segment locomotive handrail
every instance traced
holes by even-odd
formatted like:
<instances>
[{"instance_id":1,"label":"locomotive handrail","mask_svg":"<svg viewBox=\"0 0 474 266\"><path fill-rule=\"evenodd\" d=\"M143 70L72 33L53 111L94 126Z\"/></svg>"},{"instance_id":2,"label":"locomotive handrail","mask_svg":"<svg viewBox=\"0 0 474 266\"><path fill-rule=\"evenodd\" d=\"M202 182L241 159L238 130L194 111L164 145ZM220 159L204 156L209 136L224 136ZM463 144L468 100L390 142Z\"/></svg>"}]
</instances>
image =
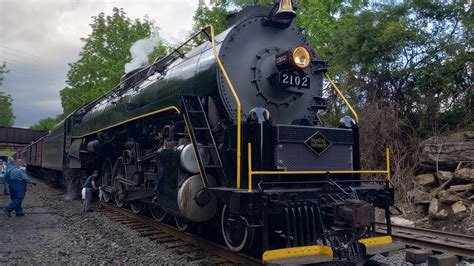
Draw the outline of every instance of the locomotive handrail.
<instances>
[{"instance_id":1,"label":"locomotive handrail","mask_svg":"<svg viewBox=\"0 0 474 266\"><path fill-rule=\"evenodd\" d=\"M351 112L354 116L354 118L357 124L359 123L359 117L357 113L344 95L338 87L329 76L326 72L325 75L328 80L333 88L343 100L348 107Z\"/></svg>"},{"instance_id":2,"label":"locomotive handrail","mask_svg":"<svg viewBox=\"0 0 474 266\"><path fill-rule=\"evenodd\" d=\"M252 171L251 148L251 143L248 143L248 192L252 192L252 179L253 175L287 175L298 174L302 175L309 174L386 174L389 186L391 187L390 160L390 152L388 146L386 149L386 170L341 170L319 171Z\"/></svg>"},{"instance_id":3,"label":"locomotive handrail","mask_svg":"<svg viewBox=\"0 0 474 266\"><path fill-rule=\"evenodd\" d=\"M83 135L74 135L70 137L74 139L83 138L87 136L92 135L105 130L124 124L135 120L149 116L160 113L168 111L174 111L178 114L181 114L180 110L175 106L170 106L164 108L147 113L134 117L128 119L111 125Z\"/></svg>"},{"instance_id":4,"label":"locomotive handrail","mask_svg":"<svg viewBox=\"0 0 474 266\"><path fill-rule=\"evenodd\" d=\"M241 174L241 103L239 98L229 77L225 68L220 59L217 51L215 45L215 40L214 29L212 25L209 25L204 28L204 33L206 29L210 29L211 33L210 40L211 38L211 44L213 52L220 69L222 72L226 81L230 88L236 103L237 107L237 115L236 113L237 119L237 173L236 171L237 186L238 190L240 188Z\"/></svg>"}]
</instances>

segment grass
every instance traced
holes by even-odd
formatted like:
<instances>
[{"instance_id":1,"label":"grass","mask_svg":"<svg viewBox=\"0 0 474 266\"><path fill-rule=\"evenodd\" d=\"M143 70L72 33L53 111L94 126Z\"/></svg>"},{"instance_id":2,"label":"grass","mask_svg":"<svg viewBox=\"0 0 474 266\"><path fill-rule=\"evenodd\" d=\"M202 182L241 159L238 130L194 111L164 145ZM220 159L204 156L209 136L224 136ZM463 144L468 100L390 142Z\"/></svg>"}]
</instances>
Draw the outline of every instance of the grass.
<instances>
[{"instance_id":1,"label":"grass","mask_svg":"<svg viewBox=\"0 0 474 266\"><path fill-rule=\"evenodd\" d=\"M0 156L4 156L11 157L14 153L15 155L15 151L10 149L6 149L4 150L0 150Z\"/></svg>"}]
</instances>

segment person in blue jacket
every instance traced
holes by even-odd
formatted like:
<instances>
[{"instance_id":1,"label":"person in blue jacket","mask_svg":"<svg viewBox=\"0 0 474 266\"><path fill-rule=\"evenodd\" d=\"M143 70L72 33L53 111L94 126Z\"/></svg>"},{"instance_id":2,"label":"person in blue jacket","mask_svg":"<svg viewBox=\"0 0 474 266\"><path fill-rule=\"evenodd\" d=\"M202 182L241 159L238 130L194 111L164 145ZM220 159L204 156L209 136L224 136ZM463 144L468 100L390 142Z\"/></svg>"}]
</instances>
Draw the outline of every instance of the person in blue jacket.
<instances>
[{"instance_id":1,"label":"person in blue jacket","mask_svg":"<svg viewBox=\"0 0 474 266\"><path fill-rule=\"evenodd\" d=\"M27 184L32 184L36 185L27 174L27 173L19 168L24 165L23 164L22 160L17 160L13 162L12 167L6 174L6 178L9 185L11 202L3 208L4 214L11 217L11 212L15 211L17 217L24 216L24 213L21 205L27 191Z\"/></svg>"},{"instance_id":2,"label":"person in blue jacket","mask_svg":"<svg viewBox=\"0 0 474 266\"><path fill-rule=\"evenodd\" d=\"M4 173L3 177L4 195L10 195L10 191L9 186L7 180L7 173L11 170L13 166L12 161L13 163L13 159L12 157L8 157L8 159L6 163L4 165Z\"/></svg>"},{"instance_id":3,"label":"person in blue jacket","mask_svg":"<svg viewBox=\"0 0 474 266\"><path fill-rule=\"evenodd\" d=\"M9 186L5 178L6 178L7 167L6 166L6 162L2 162L4 161L0 159L0 172L1 170L0 177L1 182L2 180L4 190L3 191L4 195L9 195Z\"/></svg>"}]
</instances>

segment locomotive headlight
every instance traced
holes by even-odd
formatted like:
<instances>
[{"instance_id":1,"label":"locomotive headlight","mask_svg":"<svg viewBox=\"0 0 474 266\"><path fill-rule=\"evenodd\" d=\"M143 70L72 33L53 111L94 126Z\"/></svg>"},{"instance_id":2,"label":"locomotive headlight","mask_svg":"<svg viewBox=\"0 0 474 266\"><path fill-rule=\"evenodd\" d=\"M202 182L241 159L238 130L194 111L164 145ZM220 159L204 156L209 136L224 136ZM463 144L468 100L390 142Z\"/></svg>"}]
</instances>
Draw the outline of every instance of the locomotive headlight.
<instances>
[{"instance_id":1,"label":"locomotive headlight","mask_svg":"<svg viewBox=\"0 0 474 266\"><path fill-rule=\"evenodd\" d=\"M311 57L310 53L307 48L306 48L302 46L297 46L292 52L291 57L291 61L293 65L301 69L308 67L311 61Z\"/></svg>"}]
</instances>

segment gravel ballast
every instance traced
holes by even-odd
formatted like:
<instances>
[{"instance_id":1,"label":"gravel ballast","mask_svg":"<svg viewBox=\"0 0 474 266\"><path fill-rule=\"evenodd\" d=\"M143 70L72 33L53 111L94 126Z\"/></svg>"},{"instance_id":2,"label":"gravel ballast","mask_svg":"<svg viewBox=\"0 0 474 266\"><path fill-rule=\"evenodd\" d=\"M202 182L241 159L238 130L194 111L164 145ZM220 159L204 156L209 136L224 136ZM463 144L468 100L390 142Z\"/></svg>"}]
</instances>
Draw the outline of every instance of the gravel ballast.
<instances>
[{"instance_id":1,"label":"gravel ballast","mask_svg":"<svg viewBox=\"0 0 474 266\"><path fill-rule=\"evenodd\" d=\"M77 264L182 264L189 264L185 257L175 254L164 246L140 236L134 231L127 227L109 219L99 210L97 204L93 205L96 211L91 213L82 213L82 200L67 200L63 190L54 188L36 179L38 186L29 186L23 205L25 212L25 217L8 217L2 213L0 217L0 264L72 263ZM3 185L0 185L0 202L2 206L9 202L9 197L3 195Z\"/></svg>"}]
</instances>

